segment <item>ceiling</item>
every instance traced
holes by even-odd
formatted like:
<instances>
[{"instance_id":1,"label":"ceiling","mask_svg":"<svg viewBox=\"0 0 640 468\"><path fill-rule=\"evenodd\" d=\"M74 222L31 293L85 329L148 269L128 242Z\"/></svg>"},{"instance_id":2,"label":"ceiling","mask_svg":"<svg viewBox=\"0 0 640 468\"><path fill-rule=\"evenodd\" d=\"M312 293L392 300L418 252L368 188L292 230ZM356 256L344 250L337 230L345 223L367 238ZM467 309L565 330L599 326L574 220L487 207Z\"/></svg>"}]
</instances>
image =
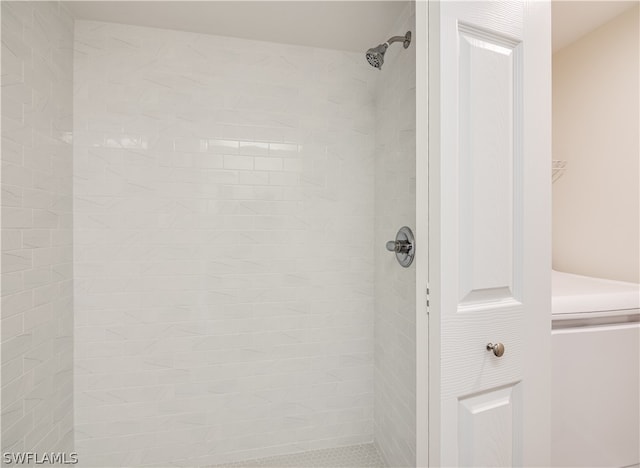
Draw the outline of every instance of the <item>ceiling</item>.
<instances>
[{"instance_id":1,"label":"ceiling","mask_svg":"<svg viewBox=\"0 0 640 468\"><path fill-rule=\"evenodd\" d=\"M361 52L386 40L394 24L407 2L402 0L388 1L306 1L274 1L270 0L252 1L163 1L148 0L144 1L65 1L76 18L178 30L316 47ZM596 1L586 0L552 0L552 34L553 52L557 51L637 4L638 0L617 1L613 0ZM394 35L405 31L393 31Z\"/></svg>"},{"instance_id":2,"label":"ceiling","mask_svg":"<svg viewBox=\"0 0 640 468\"><path fill-rule=\"evenodd\" d=\"M617 16L628 9L639 4L638 0L616 1L604 1L554 0L552 4L552 46L554 52L566 46Z\"/></svg>"},{"instance_id":3,"label":"ceiling","mask_svg":"<svg viewBox=\"0 0 640 468\"><path fill-rule=\"evenodd\" d=\"M170 29L316 47L362 52L387 40L393 25L408 2L400 1L262 1L65 1L75 18ZM406 31L398 31L393 34L403 35Z\"/></svg>"}]
</instances>

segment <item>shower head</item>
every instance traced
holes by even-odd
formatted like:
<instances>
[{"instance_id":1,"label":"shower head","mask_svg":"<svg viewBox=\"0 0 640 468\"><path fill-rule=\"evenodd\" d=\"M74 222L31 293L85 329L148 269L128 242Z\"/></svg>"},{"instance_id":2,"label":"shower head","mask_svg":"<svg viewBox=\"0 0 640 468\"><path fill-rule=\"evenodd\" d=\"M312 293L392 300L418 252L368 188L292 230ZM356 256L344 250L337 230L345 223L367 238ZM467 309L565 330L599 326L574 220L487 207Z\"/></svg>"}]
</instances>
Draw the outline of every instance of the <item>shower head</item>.
<instances>
[{"instance_id":1,"label":"shower head","mask_svg":"<svg viewBox=\"0 0 640 468\"><path fill-rule=\"evenodd\" d=\"M384 56L390 44L397 42L403 42L404 49L408 48L411 42L411 31L407 31L406 36L395 36L391 38L386 42L368 50L366 54L366 58L369 64L375 68L381 69L384 62Z\"/></svg>"},{"instance_id":2,"label":"shower head","mask_svg":"<svg viewBox=\"0 0 640 468\"><path fill-rule=\"evenodd\" d=\"M385 43L377 46L368 50L366 54L366 58L369 64L375 68L381 69L384 62L384 54L385 54L389 44Z\"/></svg>"}]
</instances>

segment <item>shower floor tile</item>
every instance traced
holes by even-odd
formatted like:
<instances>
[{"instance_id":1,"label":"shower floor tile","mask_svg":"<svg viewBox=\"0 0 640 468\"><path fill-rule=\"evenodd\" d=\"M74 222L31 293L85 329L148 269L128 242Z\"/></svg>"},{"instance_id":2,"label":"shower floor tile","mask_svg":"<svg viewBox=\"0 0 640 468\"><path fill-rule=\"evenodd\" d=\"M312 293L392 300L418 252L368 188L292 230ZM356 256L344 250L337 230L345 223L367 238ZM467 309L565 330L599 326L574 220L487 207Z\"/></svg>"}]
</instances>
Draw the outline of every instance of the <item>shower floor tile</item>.
<instances>
[{"instance_id":1,"label":"shower floor tile","mask_svg":"<svg viewBox=\"0 0 640 468\"><path fill-rule=\"evenodd\" d=\"M364 444L351 446L309 451L305 452L269 457L250 460L215 466L221 468L279 467L304 468L337 467L346 468L356 467L377 468L382 468L385 466L378 452L373 444Z\"/></svg>"}]
</instances>

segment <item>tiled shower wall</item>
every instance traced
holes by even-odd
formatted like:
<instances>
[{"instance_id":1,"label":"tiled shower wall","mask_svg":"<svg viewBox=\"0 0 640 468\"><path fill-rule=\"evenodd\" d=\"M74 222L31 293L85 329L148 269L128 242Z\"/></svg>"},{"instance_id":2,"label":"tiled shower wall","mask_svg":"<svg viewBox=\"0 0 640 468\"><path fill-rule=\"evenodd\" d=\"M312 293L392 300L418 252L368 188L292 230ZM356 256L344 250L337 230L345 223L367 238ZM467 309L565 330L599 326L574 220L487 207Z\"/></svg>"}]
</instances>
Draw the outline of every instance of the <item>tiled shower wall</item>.
<instances>
[{"instance_id":1,"label":"tiled shower wall","mask_svg":"<svg viewBox=\"0 0 640 468\"><path fill-rule=\"evenodd\" d=\"M374 213L374 71L359 54L78 20L75 31L74 175L76 447L83 466L156 464L200 465L372 441L373 437Z\"/></svg>"},{"instance_id":2,"label":"tiled shower wall","mask_svg":"<svg viewBox=\"0 0 640 468\"><path fill-rule=\"evenodd\" d=\"M416 444L415 436L416 368L415 301L416 293L415 264L405 269L398 264L394 255L384 249L385 242L394 239L398 229L406 224L415 232L416 141L415 86L415 43L405 50L397 45L387 51L383 68L379 74L376 92L376 171L375 206L376 213L375 242L375 441L388 466L415 466ZM388 36L403 34L408 30L415 32L415 3L411 1ZM417 245L418 249L427 247Z\"/></svg>"},{"instance_id":3,"label":"tiled shower wall","mask_svg":"<svg viewBox=\"0 0 640 468\"><path fill-rule=\"evenodd\" d=\"M72 147L70 140L72 127L73 22L66 10L57 2L21 2L2 1L2 148L1 198L2 210L2 345L2 444L2 452L46 452L71 451L73 444L73 397L72 368L73 364L72 221Z\"/></svg>"}]
</instances>

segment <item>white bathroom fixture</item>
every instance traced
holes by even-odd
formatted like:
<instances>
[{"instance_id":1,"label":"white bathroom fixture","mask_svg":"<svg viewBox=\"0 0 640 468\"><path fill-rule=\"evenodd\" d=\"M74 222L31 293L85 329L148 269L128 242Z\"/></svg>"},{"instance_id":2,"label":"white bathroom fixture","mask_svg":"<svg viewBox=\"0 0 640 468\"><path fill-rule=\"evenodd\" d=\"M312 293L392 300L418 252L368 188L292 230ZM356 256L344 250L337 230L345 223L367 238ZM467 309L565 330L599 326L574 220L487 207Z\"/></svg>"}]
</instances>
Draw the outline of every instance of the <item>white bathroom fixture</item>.
<instances>
[{"instance_id":1,"label":"white bathroom fixture","mask_svg":"<svg viewBox=\"0 0 640 468\"><path fill-rule=\"evenodd\" d=\"M551 458L552 466L630 466L640 462L639 433L640 419L639 396L640 342L640 285L588 277L553 271L552 279L552 308L553 312L552 347L552 409Z\"/></svg>"}]
</instances>

